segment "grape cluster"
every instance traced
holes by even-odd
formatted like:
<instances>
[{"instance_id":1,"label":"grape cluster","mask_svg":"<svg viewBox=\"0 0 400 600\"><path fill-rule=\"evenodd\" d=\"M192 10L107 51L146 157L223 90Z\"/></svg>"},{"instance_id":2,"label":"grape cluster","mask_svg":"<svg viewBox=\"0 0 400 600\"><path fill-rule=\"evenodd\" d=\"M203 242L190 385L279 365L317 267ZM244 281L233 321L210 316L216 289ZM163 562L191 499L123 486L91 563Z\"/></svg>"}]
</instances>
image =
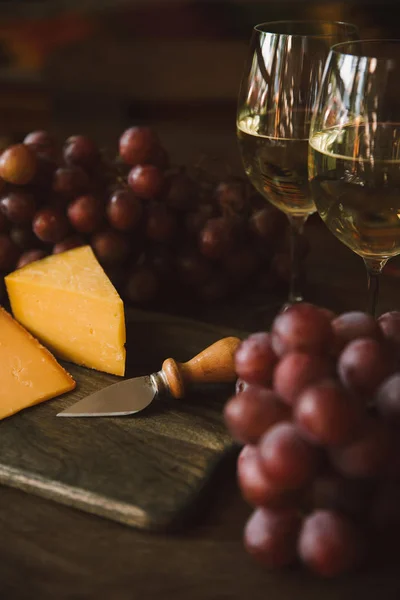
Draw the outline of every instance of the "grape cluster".
<instances>
[{"instance_id":1,"label":"grape cluster","mask_svg":"<svg viewBox=\"0 0 400 600\"><path fill-rule=\"evenodd\" d=\"M52 253L58 253L89 243L124 300L144 306L168 295L162 289L179 290L179 297L190 297L212 302L226 297L233 289L237 291L251 280L266 288L275 288L287 284L289 261L285 217L255 192L245 178L230 176L223 180L212 176L205 168L188 168L171 166L170 158L155 131L148 127L136 126L128 129L121 135L116 158L110 159L87 135L70 136L61 147L47 131L36 131L27 135L23 142L4 148L0 154L0 275ZM305 242L302 251L305 257L307 247Z\"/></svg>"},{"instance_id":2,"label":"grape cluster","mask_svg":"<svg viewBox=\"0 0 400 600\"><path fill-rule=\"evenodd\" d=\"M291 306L275 318L270 333L262 332L250 335L238 348L235 359L238 378L235 395L224 407L225 422L233 437L243 445L237 464L238 483L244 498L255 510L245 527L244 542L248 552L269 568L283 567L299 560L320 576L333 577L357 567L374 549L383 547L384 540L400 527L400 312L386 313L377 320L362 312L350 312L336 316L329 311L306 303Z\"/></svg>"}]
</instances>

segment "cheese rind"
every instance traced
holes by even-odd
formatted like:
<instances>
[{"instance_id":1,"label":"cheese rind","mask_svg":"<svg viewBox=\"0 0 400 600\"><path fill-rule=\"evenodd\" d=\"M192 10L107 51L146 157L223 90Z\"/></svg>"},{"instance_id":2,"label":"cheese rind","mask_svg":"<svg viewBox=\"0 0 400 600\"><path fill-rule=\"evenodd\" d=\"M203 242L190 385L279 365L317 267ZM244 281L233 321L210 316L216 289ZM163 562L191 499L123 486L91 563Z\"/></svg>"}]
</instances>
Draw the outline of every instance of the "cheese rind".
<instances>
[{"instance_id":1,"label":"cheese rind","mask_svg":"<svg viewBox=\"0 0 400 600\"><path fill-rule=\"evenodd\" d=\"M0 420L10 416L26 408L58 396L74 389L76 384L72 377L61 367L49 351L45 348L4 310L0 306Z\"/></svg>"},{"instance_id":2,"label":"cheese rind","mask_svg":"<svg viewBox=\"0 0 400 600\"><path fill-rule=\"evenodd\" d=\"M58 357L87 367L121 376L125 374L125 362L126 358L125 345L126 338L124 308L122 300L97 260L90 246L84 246L34 262L12 273L5 278L6 285L14 317Z\"/></svg>"}]
</instances>

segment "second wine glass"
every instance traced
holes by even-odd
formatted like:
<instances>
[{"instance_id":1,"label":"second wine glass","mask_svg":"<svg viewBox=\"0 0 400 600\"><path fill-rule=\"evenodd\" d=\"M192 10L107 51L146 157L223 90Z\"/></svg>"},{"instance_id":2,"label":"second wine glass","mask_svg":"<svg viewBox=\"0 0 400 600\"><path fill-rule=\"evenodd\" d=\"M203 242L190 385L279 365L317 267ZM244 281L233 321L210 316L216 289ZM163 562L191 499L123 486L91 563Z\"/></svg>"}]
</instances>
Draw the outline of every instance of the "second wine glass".
<instances>
[{"instance_id":1,"label":"second wine glass","mask_svg":"<svg viewBox=\"0 0 400 600\"><path fill-rule=\"evenodd\" d=\"M308 143L310 123L326 59L332 45L342 41L358 39L357 28L349 23L317 21L281 21L261 24L254 28L239 97L237 117L237 135L246 173L255 188L271 203L286 214L289 220L291 235L291 280L288 301L289 305L303 300L300 279L301 268L298 241L308 217L316 210L309 188L307 168Z\"/></svg>"}]
</instances>

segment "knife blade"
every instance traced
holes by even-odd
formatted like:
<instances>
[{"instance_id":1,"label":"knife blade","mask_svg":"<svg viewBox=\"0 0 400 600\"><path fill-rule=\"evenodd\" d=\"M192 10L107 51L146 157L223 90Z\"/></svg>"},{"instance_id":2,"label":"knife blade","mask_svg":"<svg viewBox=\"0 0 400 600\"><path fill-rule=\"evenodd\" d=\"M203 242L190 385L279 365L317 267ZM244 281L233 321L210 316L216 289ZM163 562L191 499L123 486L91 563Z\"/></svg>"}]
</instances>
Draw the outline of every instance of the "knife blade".
<instances>
[{"instance_id":1,"label":"knife blade","mask_svg":"<svg viewBox=\"0 0 400 600\"><path fill-rule=\"evenodd\" d=\"M60 417L112 417L133 415L148 407L157 395L168 394L177 399L184 398L187 387L194 384L215 383L228 383L236 380L234 357L241 340L235 337L227 337L216 342L185 363L180 363L171 358L165 360L160 371L149 375L124 380L96 392L79 401L56 415Z\"/></svg>"}]
</instances>

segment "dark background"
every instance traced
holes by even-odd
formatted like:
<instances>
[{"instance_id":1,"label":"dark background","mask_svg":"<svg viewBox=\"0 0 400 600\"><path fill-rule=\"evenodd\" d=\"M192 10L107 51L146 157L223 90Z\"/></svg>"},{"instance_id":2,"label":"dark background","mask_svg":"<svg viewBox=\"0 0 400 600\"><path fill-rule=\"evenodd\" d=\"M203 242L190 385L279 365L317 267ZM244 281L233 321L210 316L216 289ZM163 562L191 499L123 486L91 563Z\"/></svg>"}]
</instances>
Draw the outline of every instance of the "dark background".
<instances>
[{"instance_id":1,"label":"dark background","mask_svg":"<svg viewBox=\"0 0 400 600\"><path fill-rule=\"evenodd\" d=\"M129 0L50 0L44 1L0 0L0 138L18 139L31 129L46 127L63 136L78 133L90 133L100 144L114 148L121 129L134 123L145 122L156 126L165 144L176 161L194 161L204 154L220 156L234 162L238 160L234 128L236 100L247 45L254 23L279 19L329 19L350 21L358 24L362 37L397 37L399 28L395 13L397 2L387 0L340 2L285 0L254 2L247 0Z\"/></svg>"}]
</instances>

